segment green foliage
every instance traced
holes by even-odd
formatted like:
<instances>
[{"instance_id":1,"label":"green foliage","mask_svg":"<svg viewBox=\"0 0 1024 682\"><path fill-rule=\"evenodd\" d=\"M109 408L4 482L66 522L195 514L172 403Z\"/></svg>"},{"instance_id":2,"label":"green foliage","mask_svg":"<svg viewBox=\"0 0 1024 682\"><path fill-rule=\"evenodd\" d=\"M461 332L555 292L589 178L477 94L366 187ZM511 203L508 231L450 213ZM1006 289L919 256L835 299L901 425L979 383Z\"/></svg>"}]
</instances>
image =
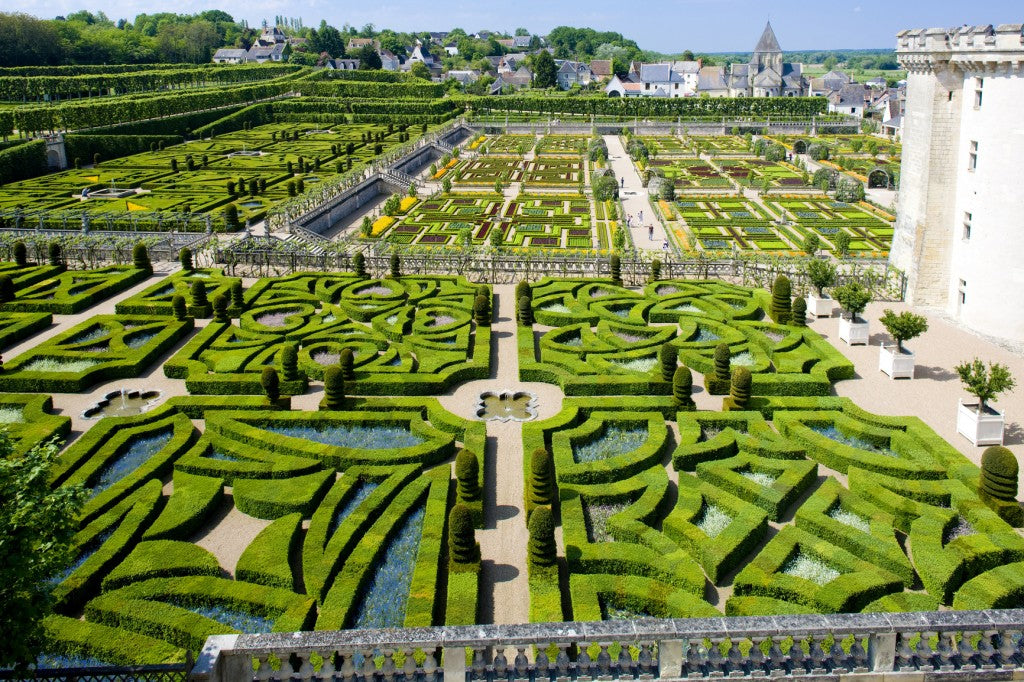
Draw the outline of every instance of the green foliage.
<instances>
[{"instance_id":1,"label":"green foliage","mask_svg":"<svg viewBox=\"0 0 1024 682\"><path fill-rule=\"evenodd\" d=\"M278 373L273 367L266 367L262 370L260 382L266 396L272 404L277 402L280 397L280 381Z\"/></svg>"},{"instance_id":2,"label":"green foliage","mask_svg":"<svg viewBox=\"0 0 1024 682\"><path fill-rule=\"evenodd\" d=\"M339 366L328 366L324 373L324 380L325 394L324 405L327 410L339 410L343 409L345 401L345 385L344 370Z\"/></svg>"},{"instance_id":3,"label":"green foliage","mask_svg":"<svg viewBox=\"0 0 1024 682\"><path fill-rule=\"evenodd\" d=\"M547 506L538 506L533 511L529 519L528 528L529 532L528 557L530 565L544 568L554 566L557 560L557 548L554 532L554 521L551 508Z\"/></svg>"},{"instance_id":4,"label":"green foliage","mask_svg":"<svg viewBox=\"0 0 1024 682\"><path fill-rule=\"evenodd\" d=\"M243 293L243 286L240 279L236 279L232 281L230 289L231 306L239 315L245 308Z\"/></svg>"},{"instance_id":5,"label":"green foliage","mask_svg":"<svg viewBox=\"0 0 1024 682\"><path fill-rule=\"evenodd\" d=\"M50 266L55 267L64 267L62 248L59 242L54 241L50 243L48 250L48 261Z\"/></svg>"},{"instance_id":6,"label":"green foliage","mask_svg":"<svg viewBox=\"0 0 1024 682\"><path fill-rule=\"evenodd\" d=\"M533 325L533 320L534 322L531 298L527 296L523 296L518 299L518 320L520 325L528 327Z\"/></svg>"},{"instance_id":7,"label":"green foliage","mask_svg":"<svg viewBox=\"0 0 1024 682\"><path fill-rule=\"evenodd\" d=\"M669 342L660 345L659 350L658 357L661 370L661 377L663 381L673 381L676 372L678 360L678 347Z\"/></svg>"},{"instance_id":8,"label":"green foliage","mask_svg":"<svg viewBox=\"0 0 1024 682\"><path fill-rule=\"evenodd\" d=\"M662 264L660 259L654 258L651 263L651 270L649 282L653 282L659 280L661 276Z\"/></svg>"},{"instance_id":9,"label":"green foliage","mask_svg":"<svg viewBox=\"0 0 1024 682\"><path fill-rule=\"evenodd\" d=\"M212 306L214 315L213 320L214 322L223 323L230 323L230 317L228 314L228 297L223 293L219 293L214 296Z\"/></svg>"},{"instance_id":10,"label":"green foliage","mask_svg":"<svg viewBox=\"0 0 1024 682\"><path fill-rule=\"evenodd\" d=\"M692 397L693 377L690 368L684 366L680 366L675 369L672 380L672 391L674 404L680 408L691 409L695 406Z\"/></svg>"},{"instance_id":11,"label":"green foliage","mask_svg":"<svg viewBox=\"0 0 1024 682\"><path fill-rule=\"evenodd\" d=\"M733 406L737 409L742 410L747 408L751 395L751 386L752 376L750 370L745 367L738 367L733 370L731 379L730 394Z\"/></svg>"},{"instance_id":12,"label":"green foliage","mask_svg":"<svg viewBox=\"0 0 1024 682\"><path fill-rule=\"evenodd\" d=\"M808 278L816 290L819 298L824 297L824 289L835 284L837 277L837 270L835 264L830 260L826 258L814 258L807 263L807 272Z\"/></svg>"},{"instance_id":13,"label":"green foliage","mask_svg":"<svg viewBox=\"0 0 1024 682\"><path fill-rule=\"evenodd\" d=\"M148 274L152 274L152 266L149 258L148 251L145 245L141 243L137 243L133 250L133 266L137 269L144 271Z\"/></svg>"},{"instance_id":14,"label":"green foliage","mask_svg":"<svg viewBox=\"0 0 1024 682\"><path fill-rule=\"evenodd\" d=\"M362 252L358 252L352 256L352 260L353 270L356 276L360 278L367 278L367 272L365 266L365 257Z\"/></svg>"},{"instance_id":15,"label":"green foliage","mask_svg":"<svg viewBox=\"0 0 1024 682\"><path fill-rule=\"evenodd\" d=\"M194 270L193 257L191 250L186 247L180 250L179 255L179 260L183 271L187 272L191 272Z\"/></svg>"},{"instance_id":16,"label":"green foliage","mask_svg":"<svg viewBox=\"0 0 1024 682\"><path fill-rule=\"evenodd\" d=\"M483 295L479 295L474 298L473 313L474 320L478 326L488 327L491 325L491 309L489 299Z\"/></svg>"},{"instance_id":17,"label":"green foliage","mask_svg":"<svg viewBox=\"0 0 1024 682\"><path fill-rule=\"evenodd\" d=\"M296 343L293 342L284 344L281 350L281 357L282 377L284 381L294 381L299 378L298 363L298 347Z\"/></svg>"},{"instance_id":18,"label":"green foliage","mask_svg":"<svg viewBox=\"0 0 1024 682\"><path fill-rule=\"evenodd\" d=\"M769 312L772 320L779 324L789 324L792 317L791 305L792 293L790 280L783 275L778 275L775 280L772 289L772 293L771 304Z\"/></svg>"},{"instance_id":19,"label":"green foliage","mask_svg":"<svg viewBox=\"0 0 1024 682\"><path fill-rule=\"evenodd\" d=\"M46 152L46 141L41 139L28 142L0 150L0 185L42 175L47 171Z\"/></svg>"},{"instance_id":20,"label":"green foliage","mask_svg":"<svg viewBox=\"0 0 1024 682\"><path fill-rule=\"evenodd\" d=\"M992 446L983 451L982 462L981 491L995 499L1014 501L1017 496L1019 467L1016 457L1008 448L1001 446Z\"/></svg>"},{"instance_id":21,"label":"green foliage","mask_svg":"<svg viewBox=\"0 0 1024 682\"><path fill-rule=\"evenodd\" d=\"M473 516L469 508L463 504L457 503L452 508L448 516L449 534L449 550L452 563L467 564L478 562L480 558L480 552L479 545L475 539Z\"/></svg>"},{"instance_id":22,"label":"green foliage","mask_svg":"<svg viewBox=\"0 0 1024 682\"><path fill-rule=\"evenodd\" d=\"M4 603L0 623L4 643L0 650L0 666L15 666L21 670L42 651L42 621L51 609L51 587L48 581L70 562L69 542L77 529L77 514L86 498L86 492L79 486L51 487L49 483L52 468L60 450L56 442L52 442L33 448L23 458L11 459L13 445L5 429L0 431L0 553L5 557L0 567L0 603Z\"/></svg>"},{"instance_id":23,"label":"green foliage","mask_svg":"<svg viewBox=\"0 0 1024 682\"><path fill-rule=\"evenodd\" d=\"M821 240L817 233L810 233L804 238L802 246L803 251L809 255L813 256L817 253L821 246Z\"/></svg>"},{"instance_id":24,"label":"green foliage","mask_svg":"<svg viewBox=\"0 0 1024 682\"><path fill-rule=\"evenodd\" d=\"M799 297L795 297L792 303L792 316L791 325L799 327L807 327L807 308L806 299Z\"/></svg>"},{"instance_id":25,"label":"green foliage","mask_svg":"<svg viewBox=\"0 0 1024 682\"><path fill-rule=\"evenodd\" d=\"M979 399L978 413L982 414L988 402L995 399L1000 393L1011 391L1015 386L1015 381L1006 365L999 363L989 363L987 368L980 359L976 358L969 362L963 362L954 368L964 385L965 390Z\"/></svg>"},{"instance_id":26,"label":"green foliage","mask_svg":"<svg viewBox=\"0 0 1024 682\"><path fill-rule=\"evenodd\" d=\"M535 507L553 504L556 498L555 467L551 453L546 448L538 448L531 453L530 470L530 481L527 500L528 516Z\"/></svg>"},{"instance_id":27,"label":"green foliage","mask_svg":"<svg viewBox=\"0 0 1024 682\"><path fill-rule=\"evenodd\" d=\"M840 231L833 240L836 250L836 255L839 257L845 257L849 255L850 246L852 238L849 234L843 231Z\"/></svg>"},{"instance_id":28,"label":"green foliage","mask_svg":"<svg viewBox=\"0 0 1024 682\"><path fill-rule=\"evenodd\" d=\"M390 277L397 278L401 276L401 260L399 254L392 254L389 261L390 271Z\"/></svg>"},{"instance_id":29,"label":"green foliage","mask_svg":"<svg viewBox=\"0 0 1024 682\"><path fill-rule=\"evenodd\" d=\"M903 352L903 342L918 337L928 329L928 322L924 316L907 311L896 314L892 309L885 309L880 321L892 337L896 340L899 352Z\"/></svg>"},{"instance_id":30,"label":"green foliage","mask_svg":"<svg viewBox=\"0 0 1024 682\"><path fill-rule=\"evenodd\" d=\"M837 287L833 291L833 297L838 301L844 312L848 314L852 319L856 321L861 313L865 310L872 297L870 291L856 281L852 281L847 284Z\"/></svg>"},{"instance_id":31,"label":"green foliage","mask_svg":"<svg viewBox=\"0 0 1024 682\"><path fill-rule=\"evenodd\" d=\"M15 290L13 281L10 275L6 274L2 274L0 277L0 304L15 300Z\"/></svg>"},{"instance_id":32,"label":"green foliage","mask_svg":"<svg viewBox=\"0 0 1024 682\"><path fill-rule=\"evenodd\" d=\"M621 263L620 258L617 254L613 254L610 258L610 268L612 283L617 286L622 286L621 269Z\"/></svg>"},{"instance_id":33,"label":"green foliage","mask_svg":"<svg viewBox=\"0 0 1024 682\"><path fill-rule=\"evenodd\" d=\"M619 184L614 176L602 174L593 181L592 187L595 200L600 201L608 201L617 199L619 191Z\"/></svg>"},{"instance_id":34,"label":"green foliage","mask_svg":"<svg viewBox=\"0 0 1024 682\"><path fill-rule=\"evenodd\" d=\"M209 305L205 285L202 281L197 280L191 285L190 292L191 305L193 308L203 310Z\"/></svg>"},{"instance_id":35,"label":"green foliage","mask_svg":"<svg viewBox=\"0 0 1024 682\"><path fill-rule=\"evenodd\" d=\"M15 265L19 268L23 268L27 266L27 245L21 240L15 242L13 249L13 253Z\"/></svg>"},{"instance_id":36,"label":"green foliage","mask_svg":"<svg viewBox=\"0 0 1024 682\"><path fill-rule=\"evenodd\" d=\"M351 348L346 347L341 350L339 354L339 365L342 372L342 376L345 381L355 381L354 362L354 354Z\"/></svg>"},{"instance_id":37,"label":"green foliage","mask_svg":"<svg viewBox=\"0 0 1024 682\"><path fill-rule=\"evenodd\" d=\"M267 586L295 590L295 581L291 567L291 558L299 549L299 544L302 537L302 514L297 512L279 518L262 530L246 548L236 564L236 580Z\"/></svg>"},{"instance_id":38,"label":"green foliage","mask_svg":"<svg viewBox=\"0 0 1024 682\"><path fill-rule=\"evenodd\" d=\"M720 343L716 345L714 352L714 374L716 379L723 382L730 381L731 375L730 365L731 363L731 352L727 343Z\"/></svg>"},{"instance_id":39,"label":"green foliage","mask_svg":"<svg viewBox=\"0 0 1024 682\"><path fill-rule=\"evenodd\" d=\"M479 482L479 461L476 454L466 449L460 449L456 456L455 465L455 473L457 481L457 492L459 501L464 502L478 501L481 493Z\"/></svg>"}]
</instances>

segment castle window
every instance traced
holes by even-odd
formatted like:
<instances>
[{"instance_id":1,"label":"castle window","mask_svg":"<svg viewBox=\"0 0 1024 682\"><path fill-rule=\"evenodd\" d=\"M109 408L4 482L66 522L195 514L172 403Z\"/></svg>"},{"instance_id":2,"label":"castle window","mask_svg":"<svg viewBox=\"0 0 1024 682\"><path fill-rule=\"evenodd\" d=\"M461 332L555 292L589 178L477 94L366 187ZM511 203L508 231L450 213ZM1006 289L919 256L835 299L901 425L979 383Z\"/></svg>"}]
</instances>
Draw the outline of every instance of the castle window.
<instances>
[{"instance_id":1,"label":"castle window","mask_svg":"<svg viewBox=\"0 0 1024 682\"><path fill-rule=\"evenodd\" d=\"M972 220L972 215L969 211L964 213L963 228L962 239L966 241L966 240L970 240L971 236Z\"/></svg>"},{"instance_id":2,"label":"castle window","mask_svg":"<svg viewBox=\"0 0 1024 682\"><path fill-rule=\"evenodd\" d=\"M972 172L976 170L978 158L978 141L971 141L970 144L969 160L968 165L968 170Z\"/></svg>"},{"instance_id":3,"label":"castle window","mask_svg":"<svg viewBox=\"0 0 1024 682\"><path fill-rule=\"evenodd\" d=\"M975 79L975 97L974 108L978 109L982 106L983 92L984 78L979 77Z\"/></svg>"},{"instance_id":4,"label":"castle window","mask_svg":"<svg viewBox=\"0 0 1024 682\"><path fill-rule=\"evenodd\" d=\"M959 281L958 293L959 295L959 303L963 306L966 302L966 288L967 284L965 280L961 279Z\"/></svg>"}]
</instances>

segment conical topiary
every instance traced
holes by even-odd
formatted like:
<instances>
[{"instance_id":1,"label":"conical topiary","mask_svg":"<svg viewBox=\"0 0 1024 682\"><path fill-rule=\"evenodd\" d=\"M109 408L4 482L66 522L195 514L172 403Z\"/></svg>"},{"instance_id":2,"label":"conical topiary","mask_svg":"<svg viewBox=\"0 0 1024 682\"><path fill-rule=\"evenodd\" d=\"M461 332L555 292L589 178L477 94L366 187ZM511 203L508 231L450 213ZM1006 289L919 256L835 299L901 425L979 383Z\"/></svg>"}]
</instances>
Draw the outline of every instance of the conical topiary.
<instances>
[{"instance_id":1,"label":"conical topiary","mask_svg":"<svg viewBox=\"0 0 1024 682\"><path fill-rule=\"evenodd\" d=\"M750 370L745 367L738 367L733 370L731 379L730 394L733 406L739 409L744 409L748 406L751 395L751 388L752 376Z\"/></svg>"},{"instance_id":2,"label":"conical topiary","mask_svg":"<svg viewBox=\"0 0 1024 682\"><path fill-rule=\"evenodd\" d=\"M282 376L285 381L293 381L299 379L298 370L298 349L296 343L286 343L281 350L281 354Z\"/></svg>"},{"instance_id":3,"label":"conical topiary","mask_svg":"<svg viewBox=\"0 0 1024 682\"><path fill-rule=\"evenodd\" d=\"M730 365L731 363L731 352L729 346L725 343L719 343L716 347L714 353L714 368L715 378L721 381L729 381L731 377Z\"/></svg>"},{"instance_id":4,"label":"conical topiary","mask_svg":"<svg viewBox=\"0 0 1024 682\"><path fill-rule=\"evenodd\" d=\"M392 254L390 258L390 273L391 277L397 278L401 276L401 261L400 257L396 254Z\"/></svg>"},{"instance_id":5,"label":"conical topiary","mask_svg":"<svg viewBox=\"0 0 1024 682\"><path fill-rule=\"evenodd\" d=\"M353 255L352 262L355 275L360 278L367 278L367 272L365 266L365 257L362 252L358 252Z\"/></svg>"},{"instance_id":6,"label":"conical topiary","mask_svg":"<svg viewBox=\"0 0 1024 682\"><path fill-rule=\"evenodd\" d=\"M477 295L474 300L473 311L474 320L478 326L487 327L491 326L491 306L488 298L482 295Z\"/></svg>"},{"instance_id":7,"label":"conical topiary","mask_svg":"<svg viewBox=\"0 0 1024 682\"><path fill-rule=\"evenodd\" d=\"M790 280L783 275L778 275L774 282L772 290L772 299L769 313L773 321L779 324L789 324L792 318L791 303L792 292Z\"/></svg>"},{"instance_id":8,"label":"conical topiary","mask_svg":"<svg viewBox=\"0 0 1024 682\"><path fill-rule=\"evenodd\" d=\"M980 482L982 492L996 499L1007 501L1014 501L1017 497L1019 466L1017 460L1012 451L1003 446L991 446L984 451L982 458L982 474Z\"/></svg>"},{"instance_id":9,"label":"conical topiary","mask_svg":"<svg viewBox=\"0 0 1024 682\"><path fill-rule=\"evenodd\" d=\"M794 326L803 327L807 327L807 309L806 300L801 297L795 297L792 303L792 317L791 324Z\"/></svg>"},{"instance_id":10,"label":"conical topiary","mask_svg":"<svg viewBox=\"0 0 1024 682\"><path fill-rule=\"evenodd\" d=\"M673 399L676 406L682 408L693 408L695 404L692 398L693 379L691 370L685 366L680 366L675 369L672 381Z\"/></svg>"},{"instance_id":11,"label":"conical topiary","mask_svg":"<svg viewBox=\"0 0 1024 682\"><path fill-rule=\"evenodd\" d=\"M171 304L173 313L176 320L183 321L187 318L187 308L184 296L180 294L177 294L173 296Z\"/></svg>"},{"instance_id":12,"label":"conical topiary","mask_svg":"<svg viewBox=\"0 0 1024 682\"><path fill-rule=\"evenodd\" d=\"M150 274L153 272L147 249L145 245L141 243L137 243L133 250L133 264L136 269L140 269Z\"/></svg>"},{"instance_id":13,"label":"conical topiary","mask_svg":"<svg viewBox=\"0 0 1024 682\"><path fill-rule=\"evenodd\" d=\"M345 384L341 367L336 365L331 365L326 368L324 372L324 386L325 396L323 406L329 410L340 410L343 408L345 399Z\"/></svg>"},{"instance_id":14,"label":"conical topiary","mask_svg":"<svg viewBox=\"0 0 1024 682\"><path fill-rule=\"evenodd\" d=\"M205 286L202 282L197 281L192 284L190 291L191 305L195 308L204 308L208 305L208 301Z\"/></svg>"},{"instance_id":15,"label":"conical topiary","mask_svg":"<svg viewBox=\"0 0 1024 682\"><path fill-rule=\"evenodd\" d=\"M449 547L451 562L456 563L467 564L476 562L480 560L479 546L475 539L475 534L472 514L468 507L458 502L453 507L449 514Z\"/></svg>"},{"instance_id":16,"label":"conical topiary","mask_svg":"<svg viewBox=\"0 0 1024 682\"><path fill-rule=\"evenodd\" d=\"M262 370L261 379L261 385L270 403L276 403L280 397L280 379L275 368L267 366Z\"/></svg>"},{"instance_id":17,"label":"conical topiary","mask_svg":"<svg viewBox=\"0 0 1024 682\"><path fill-rule=\"evenodd\" d=\"M15 288L13 283L13 279L9 275L5 274L0 276L0 303L13 301L15 297Z\"/></svg>"},{"instance_id":18,"label":"conical topiary","mask_svg":"<svg viewBox=\"0 0 1024 682\"><path fill-rule=\"evenodd\" d=\"M532 308L532 300L528 297L524 296L519 299L519 310L518 312L519 324L523 326L532 326L534 320Z\"/></svg>"},{"instance_id":19,"label":"conical topiary","mask_svg":"<svg viewBox=\"0 0 1024 682\"><path fill-rule=\"evenodd\" d=\"M528 559L531 565L542 568L548 568L554 566L557 561L557 547L554 534L554 521L551 509L547 506L539 506L533 510L528 523L529 534L528 553Z\"/></svg>"},{"instance_id":20,"label":"conical topiary","mask_svg":"<svg viewBox=\"0 0 1024 682\"><path fill-rule=\"evenodd\" d=\"M476 454L466 449L461 449L458 453L455 460L455 471L457 482L458 500L463 501L476 501L480 496L479 475L479 462Z\"/></svg>"},{"instance_id":21,"label":"conical topiary","mask_svg":"<svg viewBox=\"0 0 1024 682\"><path fill-rule=\"evenodd\" d=\"M180 250L179 254L179 258L182 270L186 272L192 272L194 268L192 252L189 248L185 247Z\"/></svg>"},{"instance_id":22,"label":"conical topiary","mask_svg":"<svg viewBox=\"0 0 1024 682\"><path fill-rule=\"evenodd\" d=\"M220 323L230 323L230 318L227 313L228 303L228 299L226 295L222 293L215 295L213 302L213 307L214 321Z\"/></svg>"},{"instance_id":23,"label":"conical topiary","mask_svg":"<svg viewBox=\"0 0 1024 682\"><path fill-rule=\"evenodd\" d=\"M231 297L231 306L240 312L244 309L244 305L243 286L241 280L236 279L232 281L230 289Z\"/></svg>"},{"instance_id":24,"label":"conical topiary","mask_svg":"<svg viewBox=\"0 0 1024 682\"><path fill-rule=\"evenodd\" d=\"M339 356L339 365L342 371L343 378L347 381L352 381L355 379L354 370L354 353L351 348L346 348L341 349Z\"/></svg>"},{"instance_id":25,"label":"conical topiary","mask_svg":"<svg viewBox=\"0 0 1024 682\"><path fill-rule=\"evenodd\" d=\"M529 495L530 506L553 504L555 497L555 473L552 455L544 448L538 448L531 454L531 471Z\"/></svg>"},{"instance_id":26,"label":"conical topiary","mask_svg":"<svg viewBox=\"0 0 1024 682\"><path fill-rule=\"evenodd\" d=\"M61 245L57 242L51 242L49 246L49 264L54 267L63 267L63 258Z\"/></svg>"},{"instance_id":27,"label":"conical topiary","mask_svg":"<svg viewBox=\"0 0 1024 682\"><path fill-rule=\"evenodd\" d=\"M658 356L660 367L662 381L672 381L676 370L678 359L678 348L670 342L666 342L660 347Z\"/></svg>"},{"instance_id":28,"label":"conical topiary","mask_svg":"<svg viewBox=\"0 0 1024 682\"><path fill-rule=\"evenodd\" d=\"M18 241L14 243L13 254L15 263L19 268L27 266L27 245L22 241Z\"/></svg>"},{"instance_id":29,"label":"conical topiary","mask_svg":"<svg viewBox=\"0 0 1024 682\"><path fill-rule=\"evenodd\" d=\"M621 262L620 258L617 254L613 254L610 259L610 268L612 283L618 286L622 286L621 267Z\"/></svg>"}]
</instances>

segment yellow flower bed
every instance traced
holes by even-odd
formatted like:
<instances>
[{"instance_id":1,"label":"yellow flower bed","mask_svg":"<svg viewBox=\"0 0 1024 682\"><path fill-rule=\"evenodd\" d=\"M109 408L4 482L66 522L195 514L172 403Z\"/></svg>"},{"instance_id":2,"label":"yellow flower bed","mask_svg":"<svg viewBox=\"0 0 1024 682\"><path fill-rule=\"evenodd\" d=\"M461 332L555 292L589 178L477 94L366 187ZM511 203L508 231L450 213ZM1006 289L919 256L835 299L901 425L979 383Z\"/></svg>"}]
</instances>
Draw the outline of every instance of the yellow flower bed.
<instances>
[{"instance_id":1,"label":"yellow flower bed","mask_svg":"<svg viewBox=\"0 0 1024 682\"><path fill-rule=\"evenodd\" d=\"M419 199L416 197L406 197L401 200L400 206L400 212L404 214L405 213L419 202Z\"/></svg>"},{"instance_id":2,"label":"yellow flower bed","mask_svg":"<svg viewBox=\"0 0 1024 682\"><path fill-rule=\"evenodd\" d=\"M147 210L149 209L145 206L126 201L126 204L129 211L140 211Z\"/></svg>"},{"instance_id":3,"label":"yellow flower bed","mask_svg":"<svg viewBox=\"0 0 1024 682\"><path fill-rule=\"evenodd\" d=\"M677 238L680 242L683 249L688 251L692 250L692 246L690 244L687 236L684 230L680 228L675 228L675 234Z\"/></svg>"},{"instance_id":4,"label":"yellow flower bed","mask_svg":"<svg viewBox=\"0 0 1024 682\"><path fill-rule=\"evenodd\" d=\"M485 136L481 136L475 140L469 145L469 149L473 150L480 146L484 141L486 139Z\"/></svg>"},{"instance_id":5,"label":"yellow flower bed","mask_svg":"<svg viewBox=\"0 0 1024 682\"><path fill-rule=\"evenodd\" d=\"M373 222L370 236L374 238L378 236L392 225L394 224L396 218L389 216L382 216Z\"/></svg>"},{"instance_id":6,"label":"yellow flower bed","mask_svg":"<svg viewBox=\"0 0 1024 682\"><path fill-rule=\"evenodd\" d=\"M885 211L884 211L865 201L861 201L857 204L866 210L883 218L889 221L895 221L896 217Z\"/></svg>"},{"instance_id":7,"label":"yellow flower bed","mask_svg":"<svg viewBox=\"0 0 1024 682\"><path fill-rule=\"evenodd\" d=\"M659 200L658 204L662 212L666 219L672 220L674 216L674 213L670 205L667 201L663 200Z\"/></svg>"},{"instance_id":8,"label":"yellow flower bed","mask_svg":"<svg viewBox=\"0 0 1024 682\"><path fill-rule=\"evenodd\" d=\"M433 177L435 179L439 179L445 175L450 169L458 163L458 159L452 159L446 166L438 171Z\"/></svg>"}]
</instances>

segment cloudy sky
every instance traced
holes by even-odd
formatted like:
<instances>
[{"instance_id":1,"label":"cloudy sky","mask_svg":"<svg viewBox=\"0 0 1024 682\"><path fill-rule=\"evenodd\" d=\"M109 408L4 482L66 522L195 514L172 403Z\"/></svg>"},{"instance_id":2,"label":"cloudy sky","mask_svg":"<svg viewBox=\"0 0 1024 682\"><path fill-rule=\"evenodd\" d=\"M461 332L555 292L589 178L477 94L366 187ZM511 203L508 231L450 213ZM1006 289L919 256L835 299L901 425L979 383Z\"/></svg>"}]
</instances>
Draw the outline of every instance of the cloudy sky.
<instances>
[{"instance_id":1,"label":"cloudy sky","mask_svg":"<svg viewBox=\"0 0 1024 682\"><path fill-rule=\"evenodd\" d=\"M216 7L255 26L278 15L301 17L307 26L316 26L322 18L339 27L346 23L359 27L367 23L399 30L446 30L457 26L471 32L483 29L510 31L521 26L541 35L559 24L617 31L637 41L642 48L671 53L685 51L751 51L766 21L770 18L784 50L859 48L883 48L895 45L894 35L901 29L969 24L1024 23L1024 10L1018 0L978 0L968 3L958 0L843 0L836 2L811 2L790 0L646 0L642 2L615 0L503 0L382 0L370 2L341 2L330 0L181 0L171 3L150 0L5 0L3 11L21 11L46 19L80 9L102 10L110 17L132 19L137 13L167 11L192 13Z\"/></svg>"}]
</instances>

